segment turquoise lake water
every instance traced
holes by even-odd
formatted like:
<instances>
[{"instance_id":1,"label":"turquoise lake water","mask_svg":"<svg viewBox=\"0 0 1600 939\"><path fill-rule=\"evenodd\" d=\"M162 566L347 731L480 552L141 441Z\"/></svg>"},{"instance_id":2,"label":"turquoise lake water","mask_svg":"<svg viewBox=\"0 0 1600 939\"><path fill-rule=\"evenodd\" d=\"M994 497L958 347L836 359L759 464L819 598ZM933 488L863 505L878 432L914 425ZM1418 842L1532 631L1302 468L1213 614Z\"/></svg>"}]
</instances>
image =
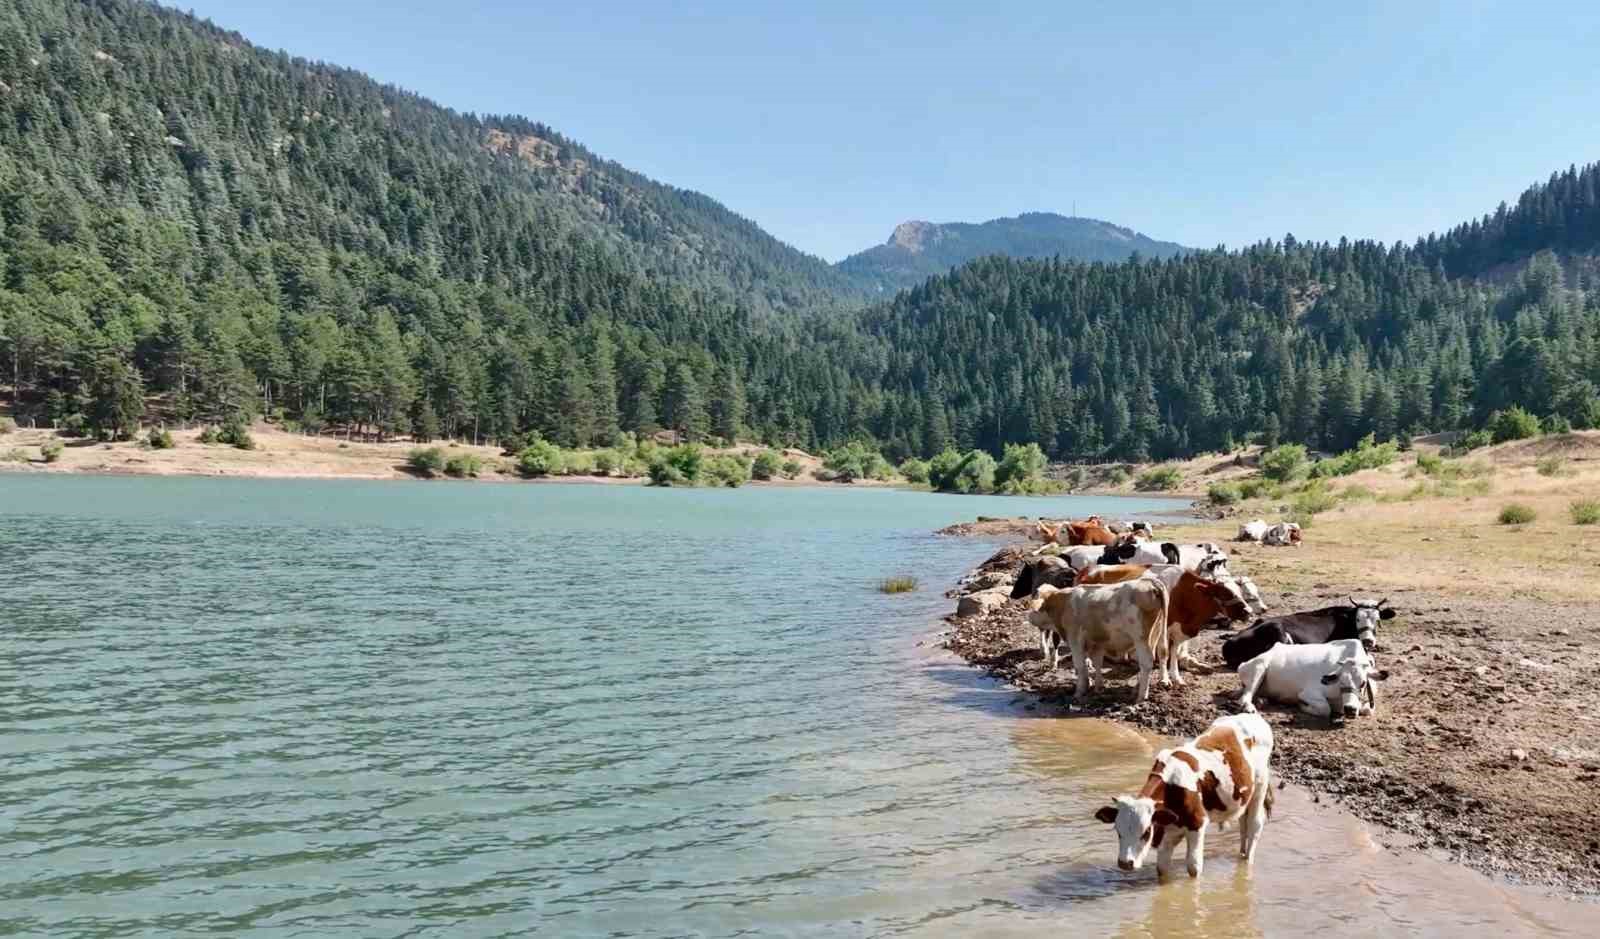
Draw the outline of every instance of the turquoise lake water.
<instances>
[{"instance_id":1,"label":"turquoise lake water","mask_svg":"<svg viewBox=\"0 0 1600 939\"><path fill-rule=\"evenodd\" d=\"M1108 794L1143 778L1151 742L1109 723L1035 718L1024 700L935 650L949 585L990 551L986 542L931 536L932 529L981 514L1141 516L1173 506L1156 501L955 497L877 489L651 490L630 486L498 485L0 475L0 552L6 575L0 634L0 933L88 936L220 934L307 935L761 935L1018 934L1075 926L1083 934L1157 935L1170 915L1195 921L1195 935L1282 935L1308 923L1376 928L1439 923L1442 935L1512 922L1558 931L1561 915L1539 912L1453 867L1400 864L1380 851L1360 869L1390 870L1376 887L1324 914L1309 914L1272 885L1300 871L1334 871L1371 845L1359 825L1308 806L1268 828L1257 872L1236 870L1224 849L1202 882L1158 888L1115 871L1107 835L1089 816ZM902 572L922 579L917 593L885 597L873 583Z\"/></svg>"}]
</instances>

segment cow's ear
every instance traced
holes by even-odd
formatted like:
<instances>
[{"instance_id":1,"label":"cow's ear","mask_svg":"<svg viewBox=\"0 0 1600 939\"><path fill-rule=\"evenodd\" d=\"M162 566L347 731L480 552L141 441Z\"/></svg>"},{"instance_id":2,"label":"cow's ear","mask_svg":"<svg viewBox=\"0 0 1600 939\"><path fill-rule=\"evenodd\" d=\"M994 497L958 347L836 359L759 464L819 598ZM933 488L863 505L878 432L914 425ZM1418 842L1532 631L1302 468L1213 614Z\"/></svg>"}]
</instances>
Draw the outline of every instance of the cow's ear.
<instances>
[{"instance_id":1,"label":"cow's ear","mask_svg":"<svg viewBox=\"0 0 1600 939\"><path fill-rule=\"evenodd\" d=\"M1389 672L1386 670L1375 670L1368 673L1369 679L1375 680L1380 682L1388 680L1389 676Z\"/></svg>"},{"instance_id":2,"label":"cow's ear","mask_svg":"<svg viewBox=\"0 0 1600 939\"><path fill-rule=\"evenodd\" d=\"M1379 611L1379 618L1383 620L1393 619L1397 615L1395 610L1391 608L1385 608Z\"/></svg>"},{"instance_id":3,"label":"cow's ear","mask_svg":"<svg viewBox=\"0 0 1600 939\"><path fill-rule=\"evenodd\" d=\"M1094 817L1101 822L1109 824L1114 823L1118 814L1115 806L1103 806L1097 810Z\"/></svg>"},{"instance_id":4,"label":"cow's ear","mask_svg":"<svg viewBox=\"0 0 1600 939\"><path fill-rule=\"evenodd\" d=\"M1161 808L1155 812L1152 820L1155 825L1160 826L1176 826L1179 821L1177 816L1171 811L1165 808Z\"/></svg>"},{"instance_id":5,"label":"cow's ear","mask_svg":"<svg viewBox=\"0 0 1600 939\"><path fill-rule=\"evenodd\" d=\"M1330 685L1336 682L1339 678L1339 674L1336 670L1321 677L1321 683L1325 685Z\"/></svg>"}]
</instances>

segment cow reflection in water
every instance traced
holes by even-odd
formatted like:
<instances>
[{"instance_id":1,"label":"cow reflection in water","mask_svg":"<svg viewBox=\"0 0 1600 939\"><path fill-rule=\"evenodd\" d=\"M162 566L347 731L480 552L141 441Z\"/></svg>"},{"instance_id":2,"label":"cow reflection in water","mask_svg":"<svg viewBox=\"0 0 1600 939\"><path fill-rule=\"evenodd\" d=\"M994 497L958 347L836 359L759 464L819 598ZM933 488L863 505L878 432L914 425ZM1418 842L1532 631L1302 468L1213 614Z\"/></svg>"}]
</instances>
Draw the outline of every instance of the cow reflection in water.
<instances>
[{"instance_id":1,"label":"cow reflection in water","mask_svg":"<svg viewBox=\"0 0 1600 939\"><path fill-rule=\"evenodd\" d=\"M1147 915L1138 920L1126 921L1110 935L1118 938L1183 936L1198 939L1259 939L1263 934L1256 921L1251 879L1247 866L1240 862L1229 875L1208 879L1181 879L1159 884L1151 882L1151 904Z\"/></svg>"}]
</instances>

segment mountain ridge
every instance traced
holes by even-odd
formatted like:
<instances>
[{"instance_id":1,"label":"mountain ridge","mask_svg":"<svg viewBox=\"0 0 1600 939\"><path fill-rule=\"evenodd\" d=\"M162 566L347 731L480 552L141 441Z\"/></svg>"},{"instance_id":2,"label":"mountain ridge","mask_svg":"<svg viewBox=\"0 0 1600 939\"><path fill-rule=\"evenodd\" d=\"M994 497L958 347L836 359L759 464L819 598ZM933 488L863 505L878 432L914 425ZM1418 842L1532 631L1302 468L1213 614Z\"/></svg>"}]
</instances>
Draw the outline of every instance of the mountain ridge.
<instances>
[{"instance_id":1,"label":"mountain ridge","mask_svg":"<svg viewBox=\"0 0 1600 939\"><path fill-rule=\"evenodd\" d=\"M938 223L917 219L900 222L886 241L836 262L835 268L850 275L860 285L879 294L902 290L982 256L997 255L1018 258L1045 258L1058 256L1072 260L1118 262L1137 254L1151 258L1169 258L1193 250L1177 243L1156 240L1132 229L1099 219L1048 212L1027 212L977 223L961 222Z\"/></svg>"}]
</instances>

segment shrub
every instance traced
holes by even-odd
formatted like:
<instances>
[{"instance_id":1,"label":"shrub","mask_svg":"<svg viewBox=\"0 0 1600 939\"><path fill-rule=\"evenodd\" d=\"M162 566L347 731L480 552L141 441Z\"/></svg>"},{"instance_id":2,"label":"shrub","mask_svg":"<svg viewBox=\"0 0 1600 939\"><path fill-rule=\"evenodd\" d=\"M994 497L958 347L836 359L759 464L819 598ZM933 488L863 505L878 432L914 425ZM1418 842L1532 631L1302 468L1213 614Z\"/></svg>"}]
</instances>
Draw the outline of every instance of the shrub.
<instances>
[{"instance_id":1,"label":"shrub","mask_svg":"<svg viewBox=\"0 0 1600 939\"><path fill-rule=\"evenodd\" d=\"M446 467L446 461L443 451L438 447L416 448L410 451L407 458L407 466L414 472L430 478L444 471Z\"/></svg>"},{"instance_id":2,"label":"shrub","mask_svg":"<svg viewBox=\"0 0 1600 939\"><path fill-rule=\"evenodd\" d=\"M702 480L708 484L736 488L751 479L751 463L744 458L731 454L712 455L704 461L701 474Z\"/></svg>"},{"instance_id":3,"label":"shrub","mask_svg":"<svg viewBox=\"0 0 1600 939\"><path fill-rule=\"evenodd\" d=\"M225 422L215 435L216 442L231 445L239 449L248 450L254 450L256 445L248 430L247 426L242 417L235 416Z\"/></svg>"},{"instance_id":4,"label":"shrub","mask_svg":"<svg viewBox=\"0 0 1600 939\"><path fill-rule=\"evenodd\" d=\"M997 462L990 454L974 448L965 455L957 469L957 489L965 493L973 493L993 491Z\"/></svg>"},{"instance_id":5,"label":"shrub","mask_svg":"<svg viewBox=\"0 0 1600 939\"><path fill-rule=\"evenodd\" d=\"M858 479L886 479L893 475L892 467L872 446L860 441L852 441L825 454L823 463L826 468L831 471L839 482L850 483Z\"/></svg>"},{"instance_id":6,"label":"shrub","mask_svg":"<svg viewBox=\"0 0 1600 939\"><path fill-rule=\"evenodd\" d=\"M1442 457L1434 454L1418 453L1416 463L1417 469L1425 475L1438 476L1442 470L1444 463Z\"/></svg>"},{"instance_id":7,"label":"shrub","mask_svg":"<svg viewBox=\"0 0 1600 939\"><path fill-rule=\"evenodd\" d=\"M483 465L483 460L475 454L467 453L459 453L450 456L444 463L444 471L447 475L458 478L478 477L482 471Z\"/></svg>"},{"instance_id":8,"label":"shrub","mask_svg":"<svg viewBox=\"0 0 1600 939\"><path fill-rule=\"evenodd\" d=\"M908 481L915 484L924 484L928 482L929 476L929 464L925 461L915 458L908 458L899 467L900 474Z\"/></svg>"},{"instance_id":9,"label":"shrub","mask_svg":"<svg viewBox=\"0 0 1600 939\"><path fill-rule=\"evenodd\" d=\"M560 475L573 476L594 475L597 468L595 456L592 452L572 451L563 451Z\"/></svg>"},{"instance_id":10,"label":"shrub","mask_svg":"<svg viewBox=\"0 0 1600 939\"><path fill-rule=\"evenodd\" d=\"M1540 459L1536 465L1537 471L1541 476L1552 477L1571 475L1570 471L1566 469L1566 462L1562 457L1551 456Z\"/></svg>"},{"instance_id":11,"label":"shrub","mask_svg":"<svg viewBox=\"0 0 1600 939\"><path fill-rule=\"evenodd\" d=\"M933 457L928 463L928 482L935 489L941 491L953 491L955 486L956 473L962 459L961 455L953 449L946 449Z\"/></svg>"},{"instance_id":12,"label":"shrub","mask_svg":"<svg viewBox=\"0 0 1600 939\"><path fill-rule=\"evenodd\" d=\"M918 586L918 578L903 575L886 578L880 582L878 588L880 592L887 594L896 594L913 592Z\"/></svg>"},{"instance_id":13,"label":"shrub","mask_svg":"<svg viewBox=\"0 0 1600 939\"><path fill-rule=\"evenodd\" d=\"M1451 450L1457 453L1465 453L1475 449L1487 446L1494 442L1492 434L1487 430L1477 430L1466 434L1457 441Z\"/></svg>"},{"instance_id":14,"label":"shrub","mask_svg":"<svg viewBox=\"0 0 1600 939\"><path fill-rule=\"evenodd\" d=\"M1117 466L1110 469L1105 475L1106 484L1113 487L1122 485L1130 478L1131 474L1125 467Z\"/></svg>"},{"instance_id":15,"label":"shrub","mask_svg":"<svg viewBox=\"0 0 1600 939\"><path fill-rule=\"evenodd\" d=\"M1578 525L1592 525L1600 522L1600 499L1580 499L1572 502L1569 506L1569 510L1573 524Z\"/></svg>"},{"instance_id":16,"label":"shrub","mask_svg":"<svg viewBox=\"0 0 1600 939\"><path fill-rule=\"evenodd\" d=\"M595 474L601 476L624 475L628 462L628 457L617 449L602 449L593 454L593 468Z\"/></svg>"},{"instance_id":17,"label":"shrub","mask_svg":"<svg viewBox=\"0 0 1600 939\"><path fill-rule=\"evenodd\" d=\"M217 443L217 431L214 427L206 426L197 437L198 441L203 444L213 444ZM341 443L341 447L345 446Z\"/></svg>"},{"instance_id":18,"label":"shrub","mask_svg":"<svg viewBox=\"0 0 1600 939\"><path fill-rule=\"evenodd\" d=\"M11 448L3 452L0 452L0 462L8 462L25 463L32 461L26 451L20 448Z\"/></svg>"},{"instance_id":19,"label":"shrub","mask_svg":"<svg viewBox=\"0 0 1600 939\"><path fill-rule=\"evenodd\" d=\"M1036 443L1022 444L1009 444L1004 447L1002 457L995 470L994 484L1000 491L1014 494L1035 493L1046 490L1044 474L1047 463L1046 456Z\"/></svg>"},{"instance_id":20,"label":"shrub","mask_svg":"<svg viewBox=\"0 0 1600 939\"><path fill-rule=\"evenodd\" d=\"M1299 476L1304 470L1307 457L1306 447L1298 444L1285 444L1265 452L1260 459L1261 472L1266 478L1280 482L1289 481Z\"/></svg>"},{"instance_id":21,"label":"shrub","mask_svg":"<svg viewBox=\"0 0 1600 939\"><path fill-rule=\"evenodd\" d=\"M791 459L784 462L781 468L781 473L785 479L793 480L799 476L803 468L799 462Z\"/></svg>"},{"instance_id":22,"label":"shrub","mask_svg":"<svg viewBox=\"0 0 1600 939\"><path fill-rule=\"evenodd\" d=\"M1176 488L1182 481L1182 472L1175 467L1157 467L1140 474L1135 483L1135 489L1142 491L1164 491Z\"/></svg>"},{"instance_id":23,"label":"shrub","mask_svg":"<svg viewBox=\"0 0 1600 939\"><path fill-rule=\"evenodd\" d=\"M59 440L48 440L42 444L40 448L43 461L47 463L53 463L58 461L62 456L64 452L64 446Z\"/></svg>"},{"instance_id":24,"label":"shrub","mask_svg":"<svg viewBox=\"0 0 1600 939\"><path fill-rule=\"evenodd\" d=\"M753 479L765 481L771 479L781 471L782 463L782 457L779 451L768 449L757 454L751 464L751 475Z\"/></svg>"},{"instance_id":25,"label":"shrub","mask_svg":"<svg viewBox=\"0 0 1600 939\"><path fill-rule=\"evenodd\" d=\"M1231 505L1240 501L1242 497L1242 491L1239 485L1219 482L1211 484L1207 491L1208 498L1211 503L1217 505Z\"/></svg>"},{"instance_id":26,"label":"shrub","mask_svg":"<svg viewBox=\"0 0 1600 939\"><path fill-rule=\"evenodd\" d=\"M1541 423L1541 429L1543 434L1562 434L1569 433L1574 429L1571 421L1559 414L1552 414L1545 417Z\"/></svg>"},{"instance_id":27,"label":"shrub","mask_svg":"<svg viewBox=\"0 0 1600 939\"><path fill-rule=\"evenodd\" d=\"M0 436L10 433L16 429L15 421L8 417L6 418L0 418Z\"/></svg>"},{"instance_id":28,"label":"shrub","mask_svg":"<svg viewBox=\"0 0 1600 939\"><path fill-rule=\"evenodd\" d=\"M62 437L78 438L86 435L88 426L87 418L82 413L75 413L65 417L61 422L59 432Z\"/></svg>"},{"instance_id":29,"label":"shrub","mask_svg":"<svg viewBox=\"0 0 1600 939\"><path fill-rule=\"evenodd\" d=\"M1295 515L1309 517L1330 510L1337 505L1338 499L1320 482L1313 482L1302 489L1291 505L1291 510Z\"/></svg>"},{"instance_id":30,"label":"shrub","mask_svg":"<svg viewBox=\"0 0 1600 939\"><path fill-rule=\"evenodd\" d=\"M1277 484L1270 480L1262 478L1246 479L1239 484L1240 497L1245 500L1253 499L1262 497L1275 498L1279 488Z\"/></svg>"},{"instance_id":31,"label":"shrub","mask_svg":"<svg viewBox=\"0 0 1600 939\"><path fill-rule=\"evenodd\" d=\"M1537 515L1536 511L1530 506L1518 503L1511 503L1504 506L1500 511L1498 517L1498 522L1503 525L1518 525L1530 523L1536 519Z\"/></svg>"},{"instance_id":32,"label":"shrub","mask_svg":"<svg viewBox=\"0 0 1600 939\"><path fill-rule=\"evenodd\" d=\"M1492 413L1485 429L1489 431L1494 443L1537 437L1541 431L1540 423L1537 417L1518 406L1514 406L1504 411L1499 411Z\"/></svg>"},{"instance_id":33,"label":"shrub","mask_svg":"<svg viewBox=\"0 0 1600 939\"><path fill-rule=\"evenodd\" d=\"M703 450L697 444L683 444L667 450L660 450L655 453L649 466L650 484L660 486L695 485L699 480L704 459Z\"/></svg>"},{"instance_id":34,"label":"shrub","mask_svg":"<svg viewBox=\"0 0 1600 939\"><path fill-rule=\"evenodd\" d=\"M516 454L518 472L525 477L535 478L556 475L562 472L564 465L564 455L560 448L548 441L538 440L525 447Z\"/></svg>"},{"instance_id":35,"label":"shrub","mask_svg":"<svg viewBox=\"0 0 1600 939\"><path fill-rule=\"evenodd\" d=\"M507 435L501 440L503 456L519 457L522 451L541 439L537 433L513 433Z\"/></svg>"},{"instance_id":36,"label":"shrub","mask_svg":"<svg viewBox=\"0 0 1600 939\"><path fill-rule=\"evenodd\" d=\"M176 446L175 441L170 432L163 428L152 428L147 435L147 444L152 449L171 449Z\"/></svg>"}]
</instances>

